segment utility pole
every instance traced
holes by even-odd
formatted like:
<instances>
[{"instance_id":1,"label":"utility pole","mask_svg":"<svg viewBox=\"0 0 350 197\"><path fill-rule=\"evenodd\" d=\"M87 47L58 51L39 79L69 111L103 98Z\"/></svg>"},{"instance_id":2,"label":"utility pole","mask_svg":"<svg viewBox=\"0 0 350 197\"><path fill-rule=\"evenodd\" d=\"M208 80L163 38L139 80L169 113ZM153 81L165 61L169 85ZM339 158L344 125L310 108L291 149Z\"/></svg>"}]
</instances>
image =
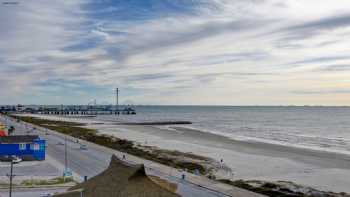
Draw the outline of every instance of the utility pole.
<instances>
[{"instance_id":1,"label":"utility pole","mask_svg":"<svg viewBox=\"0 0 350 197\"><path fill-rule=\"evenodd\" d=\"M9 195L9 197L12 197L12 185L13 175L14 177L13 172L13 160L11 160L10 174L6 176L8 176L10 180Z\"/></svg>"},{"instance_id":2,"label":"utility pole","mask_svg":"<svg viewBox=\"0 0 350 197\"><path fill-rule=\"evenodd\" d=\"M67 137L65 137L65 154L64 152L65 156L64 154L65 158L65 172L67 172L68 165L67 154Z\"/></svg>"}]
</instances>

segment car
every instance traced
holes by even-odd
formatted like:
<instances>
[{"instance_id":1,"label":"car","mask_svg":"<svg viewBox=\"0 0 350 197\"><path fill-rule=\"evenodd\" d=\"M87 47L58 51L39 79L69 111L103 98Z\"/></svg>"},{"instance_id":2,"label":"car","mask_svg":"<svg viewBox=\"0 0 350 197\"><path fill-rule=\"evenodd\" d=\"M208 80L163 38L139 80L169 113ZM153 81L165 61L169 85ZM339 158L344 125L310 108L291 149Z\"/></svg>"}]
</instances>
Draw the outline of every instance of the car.
<instances>
[{"instance_id":1,"label":"car","mask_svg":"<svg viewBox=\"0 0 350 197\"><path fill-rule=\"evenodd\" d=\"M81 144L80 147L81 150L87 150L87 148L88 150L87 145Z\"/></svg>"},{"instance_id":2,"label":"car","mask_svg":"<svg viewBox=\"0 0 350 197\"><path fill-rule=\"evenodd\" d=\"M20 157L14 156L12 158L12 162L15 163L20 163L22 160Z\"/></svg>"},{"instance_id":3,"label":"car","mask_svg":"<svg viewBox=\"0 0 350 197\"><path fill-rule=\"evenodd\" d=\"M16 164L21 162L22 160L21 158L13 155L11 156L5 155L7 156L4 156L0 157L0 161L5 162L11 162L11 161Z\"/></svg>"},{"instance_id":4,"label":"car","mask_svg":"<svg viewBox=\"0 0 350 197\"><path fill-rule=\"evenodd\" d=\"M49 197L53 196L49 193L44 193L39 196L41 197Z\"/></svg>"},{"instance_id":5,"label":"car","mask_svg":"<svg viewBox=\"0 0 350 197\"><path fill-rule=\"evenodd\" d=\"M10 162L12 159L12 157L7 155L3 156L1 156L0 159L1 162Z\"/></svg>"}]
</instances>

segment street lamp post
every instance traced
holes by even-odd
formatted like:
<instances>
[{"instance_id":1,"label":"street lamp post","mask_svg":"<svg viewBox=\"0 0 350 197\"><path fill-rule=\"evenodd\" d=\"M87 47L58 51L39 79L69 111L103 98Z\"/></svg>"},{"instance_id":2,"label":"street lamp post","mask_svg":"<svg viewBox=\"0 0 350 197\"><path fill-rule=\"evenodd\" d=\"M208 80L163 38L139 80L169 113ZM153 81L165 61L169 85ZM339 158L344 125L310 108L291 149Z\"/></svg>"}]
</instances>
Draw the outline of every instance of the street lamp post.
<instances>
[{"instance_id":1,"label":"street lamp post","mask_svg":"<svg viewBox=\"0 0 350 197\"><path fill-rule=\"evenodd\" d=\"M68 164L67 153L67 137L65 137L65 154L64 152L65 156L64 154L65 158L65 171L66 173L68 166L67 168Z\"/></svg>"},{"instance_id":2,"label":"street lamp post","mask_svg":"<svg viewBox=\"0 0 350 197\"><path fill-rule=\"evenodd\" d=\"M9 176L10 182L9 193L9 197L12 197L12 181L14 176L13 173L13 160L11 160L10 174L7 174L8 178Z\"/></svg>"}]
</instances>

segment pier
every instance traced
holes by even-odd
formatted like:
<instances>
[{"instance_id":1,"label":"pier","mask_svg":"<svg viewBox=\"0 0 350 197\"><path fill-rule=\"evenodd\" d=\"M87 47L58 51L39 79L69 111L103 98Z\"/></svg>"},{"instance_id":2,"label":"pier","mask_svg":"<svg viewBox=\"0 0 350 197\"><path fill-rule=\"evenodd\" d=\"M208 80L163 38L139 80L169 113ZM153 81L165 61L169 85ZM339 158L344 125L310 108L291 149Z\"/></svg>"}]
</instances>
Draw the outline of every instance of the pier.
<instances>
[{"instance_id":1,"label":"pier","mask_svg":"<svg viewBox=\"0 0 350 197\"><path fill-rule=\"evenodd\" d=\"M40 114L44 114L51 115L51 114L56 115L88 115L86 116L93 115L136 115L136 111L134 109L130 108L126 108L122 110L113 110L103 109L105 110L97 109L98 110L92 109L75 109L57 110L39 110L34 113Z\"/></svg>"},{"instance_id":2,"label":"pier","mask_svg":"<svg viewBox=\"0 0 350 197\"><path fill-rule=\"evenodd\" d=\"M1 108L3 112L22 113L40 114L49 115L75 116L86 116L109 115L136 115L136 111L133 107L129 106L126 106L121 109L116 109L115 107L111 106L101 106L97 105L91 106L92 105L85 106L87 105L77 106L65 106L61 105L63 106L16 106L5 108Z\"/></svg>"},{"instance_id":3,"label":"pier","mask_svg":"<svg viewBox=\"0 0 350 197\"><path fill-rule=\"evenodd\" d=\"M97 105L96 99L86 105L23 105L17 104L19 105L14 105L0 106L0 113L26 113L37 114L52 115L75 116L86 116L109 115L136 115L136 110L130 105L119 105L119 96L120 92L119 88L115 88L115 105Z\"/></svg>"}]
</instances>

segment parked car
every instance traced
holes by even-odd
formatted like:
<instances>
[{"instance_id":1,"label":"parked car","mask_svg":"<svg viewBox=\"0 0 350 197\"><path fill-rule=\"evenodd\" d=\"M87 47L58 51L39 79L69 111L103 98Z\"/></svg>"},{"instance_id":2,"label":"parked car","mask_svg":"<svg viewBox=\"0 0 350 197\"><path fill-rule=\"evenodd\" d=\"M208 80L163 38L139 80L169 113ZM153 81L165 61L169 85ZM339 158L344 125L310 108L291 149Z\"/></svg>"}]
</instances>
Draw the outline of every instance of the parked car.
<instances>
[{"instance_id":1,"label":"parked car","mask_svg":"<svg viewBox=\"0 0 350 197\"><path fill-rule=\"evenodd\" d=\"M13 163L20 163L22 160L20 157L14 156L12 158Z\"/></svg>"},{"instance_id":2,"label":"parked car","mask_svg":"<svg viewBox=\"0 0 350 197\"><path fill-rule=\"evenodd\" d=\"M0 159L0 161L5 162L9 162L13 159L12 158L11 156L4 155L6 156L1 156Z\"/></svg>"},{"instance_id":3,"label":"parked car","mask_svg":"<svg viewBox=\"0 0 350 197\"><path fill-rule=\"evenodd\" d=\"M81 144L80 147L81 150L87 150L87 148L88 150L87 145Z\"/></svg>"},{"instance_id":4,"label":"parked car","mask_svg":"<svg viewBox=\"0 0 350 197\"><path fill-rule=\"evenodd\" d=\"M9 162L13 161L13 163L19 163L23 160L21 158L13 155L11 156L4 156L0 157L0 161L5 162Z\"/></svg>"},{"instance_id":5,"label":"parked car","mask_svg":"<svg viewBox=\"0 0 350 197\"><path fill-rule=\"evenodd\" d=\"M41 197L49 197L53 196L49 193L44 193L39 196Z\"/></svg>"}]
</instances>

